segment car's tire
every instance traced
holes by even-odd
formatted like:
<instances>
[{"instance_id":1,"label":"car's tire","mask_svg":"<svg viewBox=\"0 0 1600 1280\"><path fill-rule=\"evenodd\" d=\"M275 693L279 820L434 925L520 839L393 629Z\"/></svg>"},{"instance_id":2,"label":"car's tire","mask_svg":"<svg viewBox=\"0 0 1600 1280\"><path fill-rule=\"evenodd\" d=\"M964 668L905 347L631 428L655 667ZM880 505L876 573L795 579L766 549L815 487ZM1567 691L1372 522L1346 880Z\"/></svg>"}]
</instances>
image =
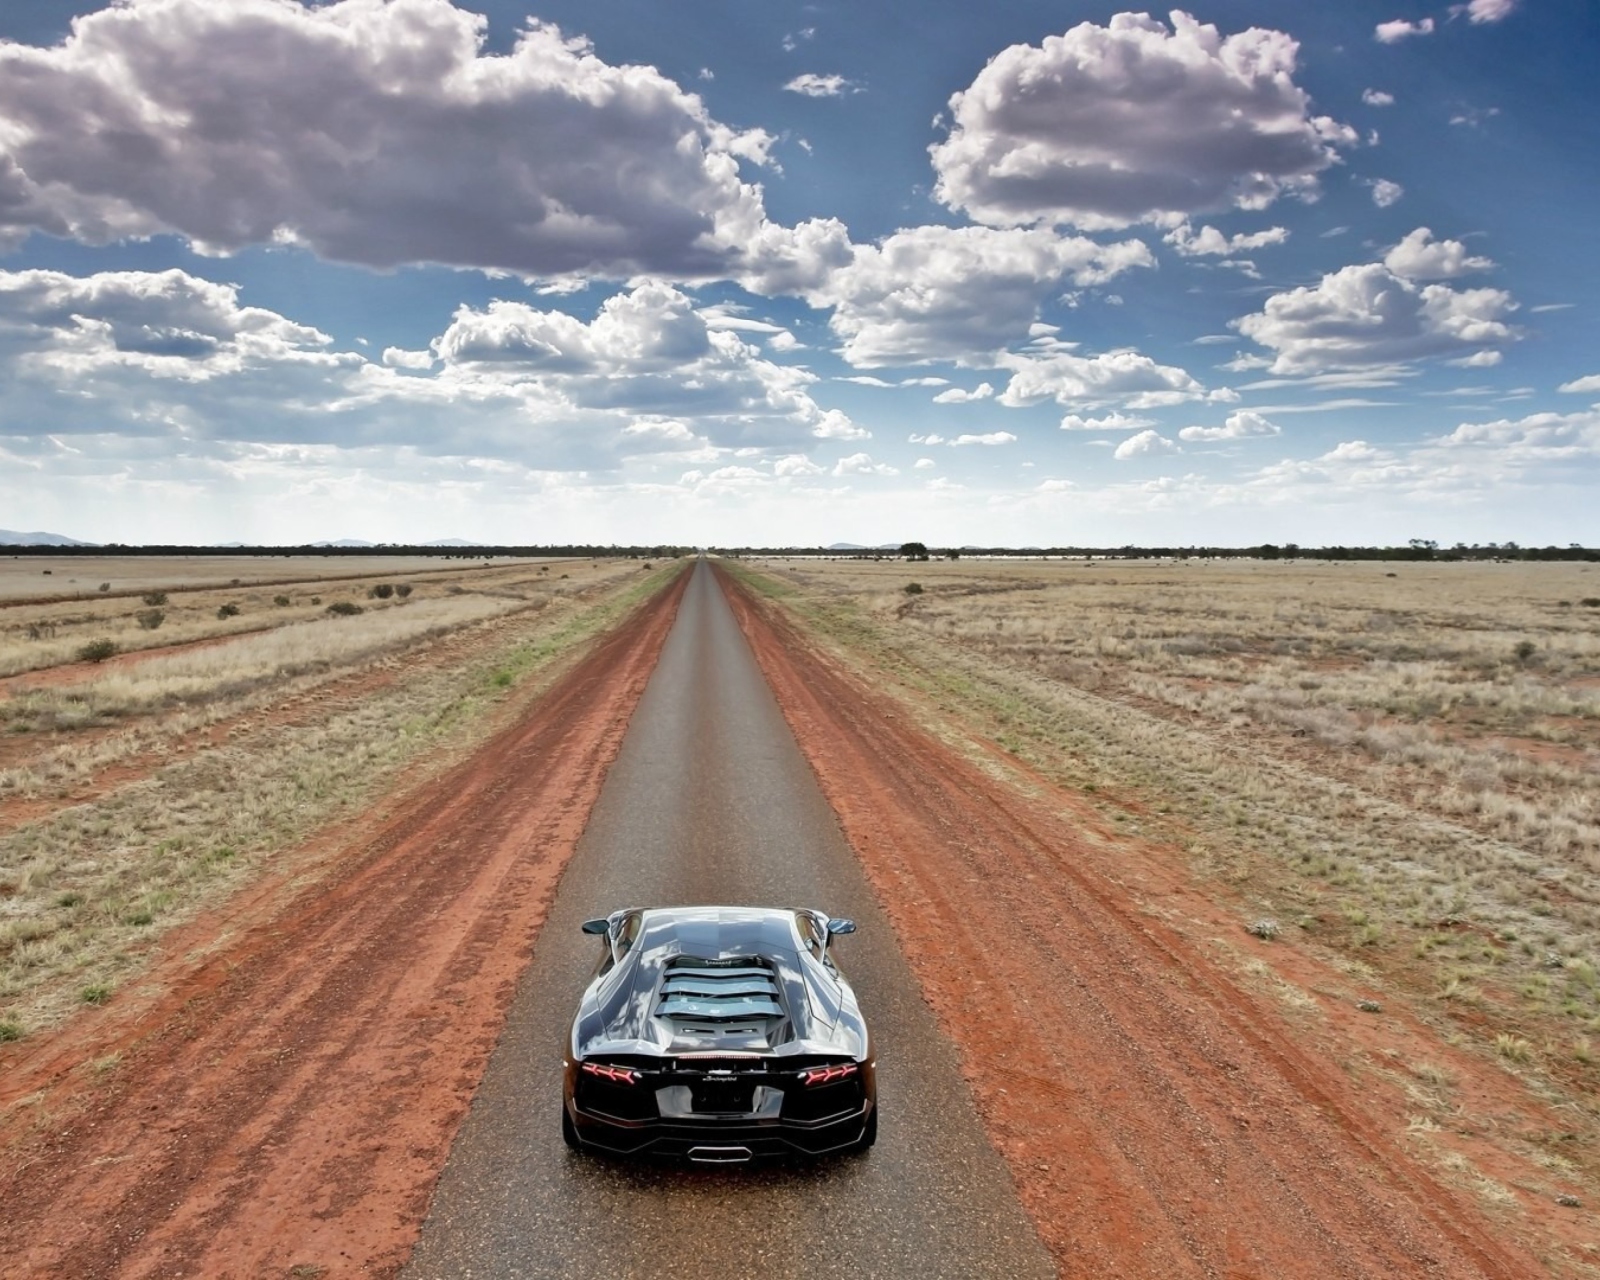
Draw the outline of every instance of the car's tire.
<instances>
[{"instance_id":1,"label":"car's tire","mask_svg":"<svg viewBox=\"0 0 1600 1280\"><path fill-rule=\"evenodd\" d=\"M865 1152L874 1146L877 1138L878 1122L878 1107L874 1105L872 1112L855 1147L856 1152Z\"/></svg>"},{"instance_id":2,"label":"car's tire","mask_svg":"<svg viewBox=\"0 0 1600 1280\"><path fill-rule=\"evenodd\" d=\"M561 1130L563 1141L568 1148L575 1151L581 1150L581 1143L567 1107L563 1104L561 1114Z\"/></svg>"}]
</instances>

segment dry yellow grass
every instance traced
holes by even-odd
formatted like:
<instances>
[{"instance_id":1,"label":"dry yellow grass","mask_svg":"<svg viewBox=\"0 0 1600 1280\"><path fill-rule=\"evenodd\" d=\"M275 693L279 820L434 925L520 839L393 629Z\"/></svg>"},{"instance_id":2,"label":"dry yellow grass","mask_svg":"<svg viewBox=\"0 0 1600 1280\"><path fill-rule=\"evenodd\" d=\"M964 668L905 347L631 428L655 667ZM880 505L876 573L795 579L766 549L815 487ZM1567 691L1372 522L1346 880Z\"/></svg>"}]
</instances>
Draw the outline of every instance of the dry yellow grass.
<instances>
[{"instance_id":1,"label":"dry yellow grass","mask_svg":"<svg viewBox=\"0 0 1600 1280\"><path fill-rule=\"evenodd\" d=\"M1385 965L1398 979L1488 1013L1507 1035L1542 1030L1567 1042L1600 1026L1600 610L1581 602L1600 595L1600 568L1582 564L1509 564L1028 561L931 563L777 560L752 565L811 628L1069 784L1133 803L1107 806L1115 820L1187 845L1199 870L1230 881L1257 915L1300 925L1304 935Z\"/></svg>"},{"instance_id":2,"label":"dry yellow grass","mask_svg":"<svg viewBox=\"0 0 1600 1280\"><path fill-rule=\"evenodd\" d=\"M7 749L35 746L0 778L0 804L32 806L23 822L0 823L0 1035L25 1034L58 1021L79 1005L103 1002L133 973L160 935L268 866L272 854L381 799L403 768L439 769L472 748L497 722L496 706L532 696L558 663L675 571L670 565L645 573L637 562L601 561L544 573L523 565L520 578L495 569L468 573L435 596L354 616L299 622L195 650L145 658L118 672L96 672L90 682L13 699L76 698L93 713L76 723L63 718L51 734L8 735ZM87 803L70 803L75 788L101 780L121 766Z\"/></svg>"}]
</instances>

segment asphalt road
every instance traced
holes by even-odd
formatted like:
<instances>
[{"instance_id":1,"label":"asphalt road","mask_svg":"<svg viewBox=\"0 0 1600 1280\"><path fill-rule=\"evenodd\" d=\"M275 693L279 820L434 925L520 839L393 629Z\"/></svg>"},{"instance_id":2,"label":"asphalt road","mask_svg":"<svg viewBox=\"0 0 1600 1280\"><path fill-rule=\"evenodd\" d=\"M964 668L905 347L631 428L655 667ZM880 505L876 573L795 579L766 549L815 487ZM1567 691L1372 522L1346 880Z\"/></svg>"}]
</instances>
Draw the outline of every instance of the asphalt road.
<instances>
[{"instance_id":1,"label":"asphalt road","mask_svg":"<svg viewBox=\"0 0 1600 1280\"><path fill-rule=\"evenodd\" d=\"M940 1033L840 830L744 642L708 565L697 564L676 621L518 988L506 1027L438 1187L429 1218L405 1275L418 1278L604 1275L1025 1277L1055 1274L1000 1159L983 1134L950 1044ZM870 1153L806 1166L727 1170L632 1164L567 1152L558 1133L561 1051L578 998L597 957L598 943L578 930L582 920L625 906L691 903L808 905L857 919L861 931L837 943L840 965L853 982L877 1045L881 1118L879 1142Z\"/></svg>"}]
</instances>

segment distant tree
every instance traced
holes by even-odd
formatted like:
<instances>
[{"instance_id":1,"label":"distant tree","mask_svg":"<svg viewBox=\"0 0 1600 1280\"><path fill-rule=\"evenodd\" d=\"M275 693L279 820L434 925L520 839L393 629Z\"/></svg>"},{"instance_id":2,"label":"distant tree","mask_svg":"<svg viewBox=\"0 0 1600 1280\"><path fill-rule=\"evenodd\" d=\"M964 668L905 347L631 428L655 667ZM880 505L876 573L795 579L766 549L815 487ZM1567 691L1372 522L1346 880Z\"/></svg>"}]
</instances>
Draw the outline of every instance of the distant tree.
<instances>
[{"instance_id":1,"label":"distant tree","mask_svg":"<svg viewBox=\"0 0 1600 1280\"><path fill-rule=\"evenodd\" d=\"M231 618L239 615L240 609L238 605L230 602L222 605L218 609L216 615L219 620Z\"/></svg>"},{"instance_id":2,"label":"distant tree","mask_svg":"<svg viewBox=\"0 0 1600 1280\"><path fill-rule=\"evenodd\" d=\"M927 561L930 557L926 545L918 541L903 543L898 552L903 558L913 561Z\"/></svg>"},{"instance_id":3,"label":"distant tree","mask_svg":"<svg viewBox=\"0 0 1600 1280\"><path fill-rule=\"evenodd\" d=\"M76 656L79 661L99 663L104 661L115 655L118 651L118 645L107 637L86 643L76 651Z\"/></svg>"},{"instance_id":4,"label":"distant tree","mask_svg":"<svg viewBox=\"0 0 1600 1280\"><path fill-rule=\"evenodd\" d=\"M139 628L147 630L154 630L160 627L165 618L165 612L157 607L137 612L136 617Z\"/></svg>"},{"instance_id":5,"label":"distant tree","mask_svg":"<svg viewBox=\"0 0 1600 1280\"><path fill-rule=\"evenodd\" d=\"M953 548L944 551L945 558L950 561L956 561L960 559L960 550Z\"/></svg>"}]
</instances>

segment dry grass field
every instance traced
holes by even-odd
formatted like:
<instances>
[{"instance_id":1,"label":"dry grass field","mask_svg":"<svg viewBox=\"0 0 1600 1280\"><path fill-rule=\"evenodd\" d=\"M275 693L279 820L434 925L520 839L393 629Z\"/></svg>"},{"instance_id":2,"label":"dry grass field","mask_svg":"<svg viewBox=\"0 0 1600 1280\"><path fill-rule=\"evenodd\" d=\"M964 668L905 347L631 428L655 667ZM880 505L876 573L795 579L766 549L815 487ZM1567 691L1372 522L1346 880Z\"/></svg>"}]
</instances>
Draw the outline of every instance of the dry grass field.
<instances>
[{"instance_id":1,"label":"dry grass field","mask_svg":"<svg viewBox=\"0 0 1600 1280\"><path fill-rule=\"evenodd\" d=\"M260 562L120 561L109 564L138 590L77 600L40 600L33 577L84 578L82 562L31 561L27 582L0 572L0 607L0 946L0 1039L14 1039L59 1022L76 1008L102 1003L136 971L166 932L273 866L273 858L331 824L378 804L401 777L446 767L540 689L561 660L656 587L677 567L624 560L454 562L273 558ZM86 662L77 655L95 641L109 642L111 657Z\"/></svg>"},{"instance_id":2,"label":"dry grass field","mask_svg":"<svg viewBox=\"0 0 1600 1280\"><path fill-rule=\"evenodd\" d=\"M1234 911L1240 928L1324 955L1415 1009L1446 1041L1478 1053L1583 1118L1584 1132L1600 1133L1600 718L1600 567L1575 563L1503 564L1192 561L821 561L772 559L739 566L840 657L898 694L936 732L994 741L1034 773L1094 796L1136 857L1147 842L1176 850ZM1417 1092L1419 1133L1460 1122L1449 1087L1420 1065L1407 1084ZM1600 1172L1594 1151L1556 1143L1545 1155Z\"/></svg>"}]
</instances>

